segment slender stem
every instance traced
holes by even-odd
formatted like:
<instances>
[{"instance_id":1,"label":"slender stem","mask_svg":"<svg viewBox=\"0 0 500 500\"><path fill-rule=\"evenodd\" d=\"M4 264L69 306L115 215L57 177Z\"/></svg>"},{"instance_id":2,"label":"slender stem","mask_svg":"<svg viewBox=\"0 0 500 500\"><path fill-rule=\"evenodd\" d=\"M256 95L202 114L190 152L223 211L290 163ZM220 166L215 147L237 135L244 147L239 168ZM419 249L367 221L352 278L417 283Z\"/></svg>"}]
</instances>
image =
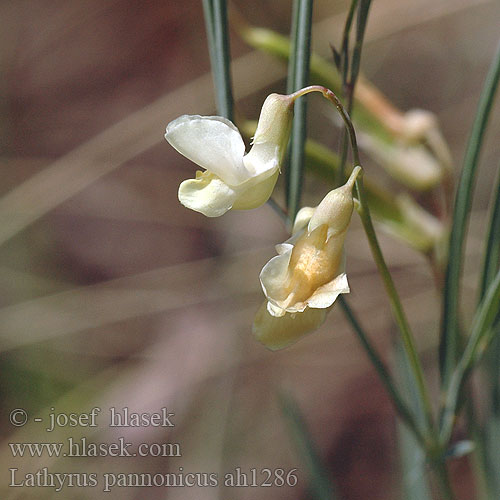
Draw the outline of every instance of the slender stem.
<instances>
[{"instance_id":1,"label":"slender stem","mask_svg":"<svg viewBox=\"0 0 500 500\"><path fill-rule=\"evenodd\" d=\"M351 67L350 80L351 91L353 91L355 83L359 74L359 70L361 61L361 55L369 9L371 4L371 0L361 0L361 2L358 11L358 16L356 32L356 38Z\"/></svg>"},{"instance_id":2,"label":"slender stem","mask_svg":"<svg viewBox=\"0 0 500 500\"><path fill-rule=\"evenodd\" d=\"M227 15L227 9L226 0L213 0L212 5L214 29L215 61L214 72L216 76L216 89L218 112L223 116L233 121L233 102L231 78L230 65L230 56Z\"/></svg>"},{"instance_id":3,"label":"slender stem","mask_svg":"<svg viewBox=\"0 0 500 500\"><path fill-rule=\"evenodd\" d=\"M359 203L358 211L370 245L374 259L376 263L382 278L391 303L394 316L400 332L404 348L410 364L422 402L422 405L429 429L433 428L433 421L431 404L425 381L421 364L417 352L412 333L393 281L387 266L377 239L366 200L363 184L360 176L356 181Z\"/></svg>"},{"instance_id":4,"label":"slender stem","mask_svg":"<svg viewBox=\"0 0 500 500\"><path fill-rule=\"evenodd\" d=\"M301 99L296 103L292 128L290 146L290 162L287 179L287 207L290 221L292 224L300 206L304 166L305 152L307 103L305 99ZM292 66L294 71L293 80L293 91L308 85L311 47L311 33L313 0L299 0L296 13L296 20L294 43Z\"/></svg>"},{"instance_id":5,"label":"slender stem","mask_svg":"<svg viewBox=\"0 0 500 500\"><path fill-rule=\"evenodd\" d=\"M214 38L215 36L214 21L213 4L213 0L203 0L202 4L203 6L205 25L211 65L212 68L215 68L216 64L216 59L215 42ZM214 70L213 74L214 80L214 87L217 87L216 75Z\"/></svg>"},{"instance_id":6,"label":"slender stem","mask_svg":"<svg viewBox=\"0 0 500 500\"><path fill-rule=\"evenodd\" d=\"M403 421L413 433L424 450L428 449L428 442L422 433L412 413L401 396L393 381L392 377L378 353L370 341L363 328L357 319L355 313L341 295L338 300L346 317L350 323L361 344L377 372L382 383L392 399L393 403L398 414Z\"/></svg>"},{"instance_id":7,"label":"slender stem","mask_svg":"<svg viewBox=\"0 0 500 500\"><path fill-rule=\"evenodd\" d=\"M287 78L287 93L290 94L296 90L295 85L296 63L296 55L295 55L297 36L299 9L300 0L293 0L292 9L292 19L291 28L289 60Z\"/></svg>"},{"instance_id":8,"label":"slender stem","mask_svg":"<svg viewBox=\"0 0 500 500\"><path fill-rule=\"evenodd\" d=\"M487 124L500 76L500 43L497 52L485 81L464 159L464 165L460 179L454 208L453 221L449 243L449 255L443 291L443 313L440 350L440 363L442 384L445 389L448 385L453 371L456 365L458 356L458 339L459 335L458 322L460 276L463 257L463 250L475 179L479 156Z\"/></svg>"}]
</instances>

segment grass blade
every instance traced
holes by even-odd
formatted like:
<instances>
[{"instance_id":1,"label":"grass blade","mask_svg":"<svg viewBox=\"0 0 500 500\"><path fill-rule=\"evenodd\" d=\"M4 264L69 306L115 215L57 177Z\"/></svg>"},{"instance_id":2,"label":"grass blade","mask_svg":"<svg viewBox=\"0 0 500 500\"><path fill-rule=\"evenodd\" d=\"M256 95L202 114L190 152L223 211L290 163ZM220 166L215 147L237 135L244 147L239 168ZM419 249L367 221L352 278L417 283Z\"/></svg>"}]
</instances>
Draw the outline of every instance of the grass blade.
<instances>
[{"instance_id":1,"label":"grass blade","mask_svg":"<svg viewBox=\"0 0 500 500\"><path fill-rule=\"evenodd\" d=\"M449 254L445 277L445 285L443 289L443 312L440 347L440 364L442 383L445 387L449 384L452 373L456 365L458 356L459 333L458 326L459 294L460 275L463 257L467 225L479 156L500 75L500 44L486 78L480 99L476 116L468 143L456 197L449 246Z\"/></svg>"},{"instance_id":2,"label":"grass blade","mask_svg":"<svg viewBox=\"0 0 500 500\"><path fill-rule=\"evenodd\" d=\"M306 130L307 103L305 97L300 97L295 104L295 114L293 122L291 135L290 156L286 189L289 219L292 223L300 206L304 165ZM296 31L294 35L292 59L291 64L294 70L293 79L293 85L289 83L288 87L293 87L293 92L308 86L311 48L311 33L313 0L298 0L296 9Z\"/></svg>"},{"instance_id":3,"label":"grass blade","mask_svg":"<svg viewBox=\"0 0 500 500\"><path fill-rule=\"evenodd\" d=\"M279 398L280 405L290 433L295 443L299 455L304 462L308 473L310 477L311 497L317 500L338 500L338 496L318 453L301 412L297 404L290 394L280 393Z\"/></svg>"}]
</instances>

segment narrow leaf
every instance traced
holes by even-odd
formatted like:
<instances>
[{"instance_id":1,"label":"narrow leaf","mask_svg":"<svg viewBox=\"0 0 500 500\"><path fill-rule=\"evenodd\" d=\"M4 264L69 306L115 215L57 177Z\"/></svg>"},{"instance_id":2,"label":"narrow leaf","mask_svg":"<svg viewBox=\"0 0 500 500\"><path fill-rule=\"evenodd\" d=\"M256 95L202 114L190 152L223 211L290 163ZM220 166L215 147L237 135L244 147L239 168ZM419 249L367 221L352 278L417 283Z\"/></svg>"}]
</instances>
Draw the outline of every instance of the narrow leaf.
<instances>
[{"instance_id":1,"label":"narrow leaf","mask_svg":"<svg viewBox=\"0 0 500 500\"><path fill-rule=\"evenodd\" d=\"M467 147L462 171L456 197L449 246L449 254L445 277L445 285L443 289L443 311L440 350L440 364L442 383L445 387L449 384L451 375L456 365L458 357L459 333L458 324L459 302L459 289L464 243L467 231L467 227L479 156L500 76L500 44L485 81L479 103L478 108Z\"/></svg>"}]
</instances>

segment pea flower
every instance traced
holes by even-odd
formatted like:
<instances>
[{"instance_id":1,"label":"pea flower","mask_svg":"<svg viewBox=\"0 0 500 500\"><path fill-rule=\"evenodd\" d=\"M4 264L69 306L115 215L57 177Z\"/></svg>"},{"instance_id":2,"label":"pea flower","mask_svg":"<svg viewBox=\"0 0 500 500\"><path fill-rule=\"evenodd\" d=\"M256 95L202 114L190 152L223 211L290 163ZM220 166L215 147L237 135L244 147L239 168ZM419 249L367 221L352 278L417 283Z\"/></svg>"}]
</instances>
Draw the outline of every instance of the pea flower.
<instances>
[{"instance_id":1,"label":"pea flower","mask_svg":"<svg viewBox=\"0 0 500 500\"><path fill-rule=\"evenodd\" d=\"M260 277L262 288L267 299L266 307L260 309L254 322L253 330L258 339L271 349L279 349L292 343L305 334L319 327L324 320L328 309L341 293L350 293L345 268L344 242L354 206L352 191L355 181L362 168L356 166L346 184L329 192L316 208L304 207L297 215L291 237L288 241L276 247L278 255L272 258L263 268Z\"/></svg>"},{"instance_id":2,"label":"pea flower","mask_svg":"<svg viewBox=\"0 0 500 500\"><path fill-rule=\"evenodd\" d=\"M222 117L215 116L184 115L167 124L165 139L179 152L206 170L196 172L196 178L182 181L177 195L184 206L210 217L220 216L232 208L237 209L249 209L258 207L268 200L274 188L289 138L293 113L293 105L297 95L270 94L264 102L250 151L246 154L243 140L238 130L232 122Z\"/></svg>"}]
</instances>

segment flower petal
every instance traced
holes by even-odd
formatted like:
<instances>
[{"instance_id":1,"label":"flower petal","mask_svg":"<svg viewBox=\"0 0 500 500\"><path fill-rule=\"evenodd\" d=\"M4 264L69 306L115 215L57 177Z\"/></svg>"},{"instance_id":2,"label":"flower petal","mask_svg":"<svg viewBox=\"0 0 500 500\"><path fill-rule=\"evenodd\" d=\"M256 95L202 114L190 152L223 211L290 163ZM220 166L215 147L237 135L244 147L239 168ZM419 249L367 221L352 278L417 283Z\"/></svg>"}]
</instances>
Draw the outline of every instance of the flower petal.
<instances>
[{"instance_id":1,"label":"flower petal","mask_svg":"<svg viewBox=\"0 0 500 500\"><path fill-rule=\"evenodd\" d=\"M230 210L237 197L237 193L227 185L218 177L210 172L206 172L196 171L196 179L190 179L183 181L179 187L178 196L181 203L188 208L201 213L209 217L218 217Z\"/></svg>"},{"instance_id":2,"label":"flower petal","mask_svg":"<svg viewBox=\"0 0 500 500\"><path fill-rule=\"evenodd\" d=\"M260 308L256 315L253 326L253 332L259 342L263 344L268 348L272 350L277 350L286 347L295 342L305 335L313 331L323 323L326 317L327 309L307 309L302 313L297 313L293 314L287 313L283 316L279 317L272 316L268 311L265 302Z\"/></svg>"},{"instance_id":3,"label":"flower petal","mask_svg":"<svg viewBox=\"0 0 500 500\"><path fill-rule=\"evenodd\" d=\"M315 211L317 207L302 207L298 212L295 218L292 231L292 235L296 234L307 226Z\"/></svg>"},{"instance_id":4,"label":"flower petal","mask_svg":"<svg viewBox=\"0 0 500 500\"><path fill-rule=\"evenodd\" d=\"M237 128L227 119L215 116L183 115L168 124L165 135L166 140L180 153L203 168L212 172L229 185L239 185L250 177L243 163L243 158L245 151L245 146L242 138Z\"/></svg>"},{"instance_id":5,"label":"flower petal","mask_svg":"<svg viewBox=\"0 0 500 500\"><path fill-rule=\"evenodd\" d=\"M312 295L306 302L308 307L322 309L330 307L333 304L340 294L345 293L349 293L350 291L346 274L342 273L328 283L317 288Z\"/></svg>"},{"instance_id":6,"label":"flower petal","mask_svg":"<svg viewBox=\"0 0 500 500\"><path fill-rule=\"evenodd\" d=\"M269 143L265 143L261 144L254 144L249 153L243 157L243 162L247 171L253 176L257 176L270 171L278 170L280 165L280 156L281 152L279 147L277 144Z\"/></svg>"},{"instance_id":7,"label":"flower petal","mask_svg":"<svg viewBox=\"0 0 500 500\"><path fill-rule=\"evenodd\" d=\"M280 248L281 253L269 260L269 261L263 268L260 274L260 282L265 295L273 306L280 306L275 302L285 299L286 297L281 297L285 292L285 287L284 287L287 277L290 260L292 254L293 246L282 244ZM270 313L272 314L281 315L276 308L271 308Z\"/></svg>"},{"instance_id":8,"label":"flower petal","mask_svg":"<svg viewBox=\"0 0 500 500\"><path fill-rule=\"evenodd\" d=\"M234 209L244 210L256 208L264 204L271 196L279 174L277 168L274 174L265 173L256 177L250 179L242 185L237 186L238 196L233 206Z\"/></svg>"}]
</instances>

